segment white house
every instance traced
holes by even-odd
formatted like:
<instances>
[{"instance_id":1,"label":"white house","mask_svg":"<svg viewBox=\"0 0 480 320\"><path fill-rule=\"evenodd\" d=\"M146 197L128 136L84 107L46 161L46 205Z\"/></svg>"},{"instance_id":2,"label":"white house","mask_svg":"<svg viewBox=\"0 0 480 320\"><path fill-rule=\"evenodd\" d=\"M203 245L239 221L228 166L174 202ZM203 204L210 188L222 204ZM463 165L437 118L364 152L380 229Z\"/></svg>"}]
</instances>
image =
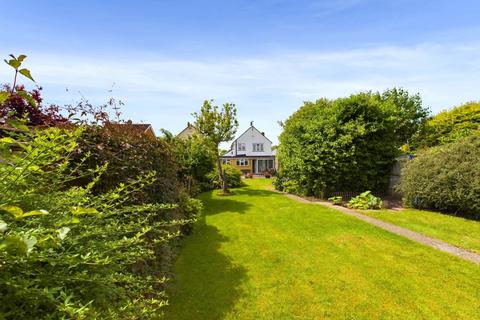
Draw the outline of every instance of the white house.
<instances>
[{"instance_id":1,"label":"white house","mask_svg":"<svg viewBox=\"0 0 480 320\"><path fill-rule=\"evenodd\" d=\"M265 134L253 126L253 122L251 122L250 127L235 140L231 143L231 149L221 157L223 163L232 165L237 167L244 173L262 174L262 173L274 171L276 167L275 156L275 152L272 148L272 143L265 135Z\"/></svg>"}]
</instances>

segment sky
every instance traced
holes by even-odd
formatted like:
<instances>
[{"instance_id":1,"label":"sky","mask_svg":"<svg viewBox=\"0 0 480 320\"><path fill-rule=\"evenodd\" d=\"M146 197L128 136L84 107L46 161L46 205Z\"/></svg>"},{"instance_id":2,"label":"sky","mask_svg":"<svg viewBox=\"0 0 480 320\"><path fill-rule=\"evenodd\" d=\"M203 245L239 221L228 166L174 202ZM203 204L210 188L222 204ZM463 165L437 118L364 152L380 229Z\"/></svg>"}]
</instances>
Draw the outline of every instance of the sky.
<instances>
[{"instance_id":1,"label":"sky","mask_svg":"<svg viewBox=\"0 0 480 320\"><path fill-rule=\"evenodd\" d=\"M321 97L336 98L367 90L383 90L396 86L421 95L424 103L434 113L471 100L480 100L480 1L406 0L220 0L196 0L78 1L30 0L14 1L0 0L0 25L1 29L0 56L26 54L25 67L29 68L37 83L42 86L45 102L61 105L78 101L83 97L95 104L102 104L112 97L124 101L123 114L135 122L151 123L156 133L162 128L178 134L206 99L214 99L218 105L228 102L236 103L240 123L239 134L252 122L275 143L281 131L278 121L284 121L306 101L313 101ZM6 64L0 64L0 83L12 82L12 73ZM25 79L21 82L34 87Z\"/></svg>"}]
</instances>

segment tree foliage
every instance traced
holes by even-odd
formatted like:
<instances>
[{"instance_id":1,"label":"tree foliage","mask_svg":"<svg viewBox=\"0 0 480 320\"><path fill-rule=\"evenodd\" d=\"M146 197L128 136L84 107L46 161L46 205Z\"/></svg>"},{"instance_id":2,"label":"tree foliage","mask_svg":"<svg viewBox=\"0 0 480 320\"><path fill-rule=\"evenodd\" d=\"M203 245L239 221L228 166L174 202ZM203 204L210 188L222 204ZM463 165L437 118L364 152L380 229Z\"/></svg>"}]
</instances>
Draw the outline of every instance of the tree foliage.
<instances>
[{"instance_id":1,"label":"tree foliage","mask_svg":"<svg viewBox=\"0 0 480 320\"><path fill-rule=\"evenodd\" d=\"M417 144L421 147L430 147L456 141L470 135L480 135L480 102L469 102L450 110L444 111L436 115L429 119L424 129L418 138Z\"/></svg>"},{"instance_id":2,"label":"tree foliage","mask_svg":"<svg viewBox=\"0 0 480 320\"><path fill-rule=\"evenodd\" d=\"M205 100L203 105L198 113L197 112L193 113L195 120L195 126L201 135L211 142L212 146L215 148L215 152L217 155L217 166L222 186L223 192L227 194L227 186L220 159L219 149L220 143L232 140L238 128L238 121L236 117L236 106L231 103L224 103L221 108L213 104L213 100Z\"/></svg>"},{"instance_id":3,"label":"tree foliage","mask_svg":"<svg viewBox=\"0 0 480 320\"><path fill-rule=\"evenodd\" d=\"M239 187L243 185L242 178L242 174L241 170L234 166L226 164L227 165L223 165L223 170L227 185L234 188ZM222 188L222 182L220 179L220 175L219 177L218 172L211 172L208 176L211 182L215 188Z\"/></svg>"},{"instance_id":4,"label":"tree foliage","mask_svg":"<svg viewBox=\"0 0 480 320\"><path fill-rule=\"evenodd\" d=\"M280 166L279 177L276 184L281 190L284 184L300 193L325 197L333 191L386 191L391 166L400 146L408 141L411 136L420 129L428 111L421 106L421 101L418 95L411 96L405 90L391 89L382 94L369 92L356 94L349 97L334 100L320 99L315 102L307 102L284 123L278 151Z\"/></svg>"},{"instance_id":5,"label":"tree foliage","mask_svg":"<svg viewBox=\"0 0 480 320\"><path fill-rule=\"evenodd\" d=\"M196 134L186 139L180 138L171 138L171 143L175 149L176 159L179 166L179 177L189 192L189 193L194 195L200 192L212 189L213 187L209 174L214 171L217 157L217 154L211 142L200 134Z\"/></svg>"}]
</instances>

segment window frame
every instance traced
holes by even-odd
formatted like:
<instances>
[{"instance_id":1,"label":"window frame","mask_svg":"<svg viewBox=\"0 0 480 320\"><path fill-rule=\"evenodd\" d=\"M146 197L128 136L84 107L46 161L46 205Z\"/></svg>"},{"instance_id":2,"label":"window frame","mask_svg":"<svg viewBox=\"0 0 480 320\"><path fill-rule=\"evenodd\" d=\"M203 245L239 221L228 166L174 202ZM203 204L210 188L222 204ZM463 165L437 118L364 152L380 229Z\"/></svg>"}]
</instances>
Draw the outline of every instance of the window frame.
<instances>
[{"instance_id":1,"label":"window frame","mask_svg":"<svg viewBox=\"0 0 480 320\"><path fill-rule=\"evenodd\" d=\"M252 148L253 152L264 152L264 143L253 143Z\"/></svg>"},{"instance_id":2,"label":"window frame","mask_svg":"<svg viewBox=\"0 0 480 320\"><path fill-rule=\"evenodd\" d=\"M246 143L237 143L237 151L246 151Z\"/></svg>"},{"instance_id":3,"label":"window frame","mask_svg":"<svg viewBox=\"0 0 480 320\"><path fill-rule=\"evenodd\" d=\"M249 165L249 160L244 158L238 158L240 159L236 159L236 165L239 166L244 167Z\"/></svg>"}]
</instances>

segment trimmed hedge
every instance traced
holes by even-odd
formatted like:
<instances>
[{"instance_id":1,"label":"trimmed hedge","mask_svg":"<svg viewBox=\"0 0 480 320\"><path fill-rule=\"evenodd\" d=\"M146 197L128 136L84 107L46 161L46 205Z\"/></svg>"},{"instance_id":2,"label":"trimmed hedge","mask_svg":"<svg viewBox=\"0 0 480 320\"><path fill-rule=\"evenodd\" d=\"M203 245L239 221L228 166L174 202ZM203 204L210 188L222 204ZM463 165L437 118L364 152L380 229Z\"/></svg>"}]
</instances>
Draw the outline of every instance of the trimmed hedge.
<instances>
[{"instance_id":1,"label":"trimmed hedge","mask_svg":"<svg viewBox=\"0 0 480 320\"><path fill-rule=\"evenodd\" d=\"M399 190L403 195L405 204L416 208L437 210L476 218L480 218L480 136L476 135L465 138L456 142L432 148L421 153L413 160L406 164L402 171Z\"/></svg>"}]
</instances>

